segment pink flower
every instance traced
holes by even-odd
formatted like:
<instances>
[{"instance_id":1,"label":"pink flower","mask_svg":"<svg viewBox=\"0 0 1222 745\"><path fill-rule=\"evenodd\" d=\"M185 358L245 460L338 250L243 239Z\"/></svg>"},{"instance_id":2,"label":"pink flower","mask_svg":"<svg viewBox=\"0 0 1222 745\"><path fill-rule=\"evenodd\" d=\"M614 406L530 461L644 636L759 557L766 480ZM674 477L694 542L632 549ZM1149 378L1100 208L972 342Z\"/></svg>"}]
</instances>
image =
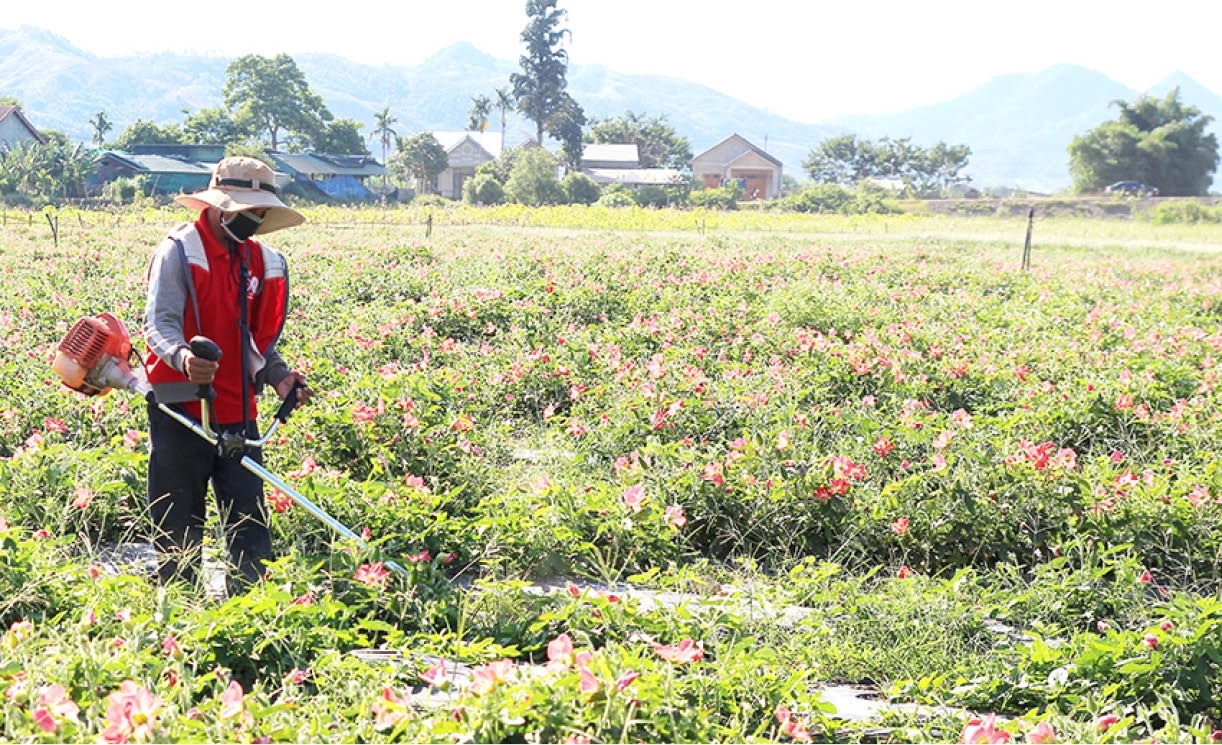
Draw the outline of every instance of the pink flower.
<instances>
[{"instance_id":1,"label":"pink flower","mask_svg":"<svg viewBox=\"0 0 1222 745\"><path fill-rule=\"evenodd\" d=\"M616 690L621 692L624 690L639 678L640 674L638 671L630 669L622 673L617 679L615 683Z\"/></svg>"},{"instance_id":2,"label":"pink flower","mask_svg":"<svg viewBox=\"0 0 1222 745\"><path fill-rule=\"evenodd\" d=\"M909 567L903 564L897 572L896 576L900 579L905 579L913 574L913 570Z\"/></svg>"},{"instance_id":3,"label":"pink flower","mask_svg":"<svg viewBox=\"0 0 1222 745\"><path fill-rule=\"evenodd\" d=\"M138 740L150 739L157 724L157 716L161 703L159 699L142 686L129 679L122 682L118 691L112 692L109 696L106 717L107 726L101 733L104 740L109 743L125 743L134 738Z\"/></svg>"},{"instance_id":4,"label":"pink flower","mask_svg":"<svg viewBox=\"0 0 1222 745\"><path fill-rule=\"evenodd\" d=\"M1045 721L1040 721L1027 735L1027 741L1036 745L1045 745L1056 742L1057 736L1053 728Z\"/></svg>"},{"instance_id":5,"label":"pink flower","mask_svg":"<svg viewBox=\"0 0 1222 745\"><path fill-rule=\"evenodd\" d=\"M182 648L173 634L169 634L162 640L162 645L163 653L167 656L176 659L182 659L184 655Z\"/></svg>"},{"instance_id":6,"label":"pink flower","mask_svg":"<svg viewBox=\"0 0 1222 745\"><path fill-rule=\"evenodd\" d=\"M621 496L623 503L628 506L633 514L640 513L643 509L647 498L644 492L644 486L641 484L636 484L625 489Z\"/></svg>"},{"instance_id":7,"label":"pink flower","mask_svg":"<svg viewBox=\"0 0 1222 745\"><path fill-rule=\"evenodd\" d=\"M975 717L969 720L961 734L960 743L977 743L988 744L1005 743L1009 742L1011 735L1008 731L996 728L996 715L991 713L982 720Z\"/></svg>"},{"instance_id":8,"label":"pink flower","mask_svg":"<svg viewBox=\"0 0 1222 745\"><path fill-rule=\"evenodd\" d=\"M567 633L562 633L548 644L547 653L549 661L549 667L555 667L561 669L566 669L574 663L574 647L571 639Z\"/></svg>"},{"instance_id":9,"label":"pink flower","mask_svg":"<svg viewBox=\"0 0 1222 745\"><path fill-rule=\"evenodd\" d=\"M93 496L92 490L87 487L81 486L76 486L74 492L74 498L71 504L74 508L85 509L89 506Z\"/></svg>"},{"instance_id":10,"label":"pink flower","mask_svg":"<svg viewBox=\"0 0 1222 745\"><path fill-rule=\"evenodd\" d=\"M688 664L701 660L704 654L702 644L686 637L677 646L653 644L653 649L658 656L664 660L676 664Z\"/></svg>"},{"instance_id":11,"label":"pink flower","mask_svg":"<svg viewBox=\"0 0 1222 745\"><path fill-rule=\"evenodd\" d=\"M1168 619L1163 621L1160 625L1160 629L1165 632L1169 632L1175 627L1172 621Z\"/></svg>"},{"instance_id":12,"label":"pink flower","mask_svg":"<svg viewBox=\"0 0 1222 745\"><path fill-rule=\"evenodd\" d=\"M1152 582L1152 576L1149 570L1143 570L1142 574L1139 576L1138 581L1140 583L1147 584Z\"/></svg>"},{"instance_id":13,"label":"pink flower","mask_svg":"<svg viewBox=\"0 0 1222 745\"><path fill-rule=\"evenodd\" d=\"M79 707L67 695L66 689L61 684L54 684L40 689L33 715L34 722L45 732L54 733L57 729L61 720L76 720L79 712Z\"/></svg>"},{"instance_id":14,"label":"pink flower","mask_svg":"<svg viewBox=\"0 0 1222 745\"><path fill-rule=\"evenodd\" d=\"M505 681L513 666L512 660L502 659L482 666L474 671L469 689L478 696L485 695L490 692L500 683Z\"/></svg>"},{"instance_id":15,"label":"pink flower","mask_svg":"<svg viewBox=\"0 0 1222 745\"><path fill-rule=\"evenodd\" d=\"M601 688L601 684L588 668L583 666L579 670L580 676L579 687L579 691L584 694L593 694L598 692Z\"/></svg>"},{"instance_id":16,"label":"pink flower","mask_svg":"<svg viewBox=\"0 0 1222 745\"><path fill-rule=\"evenodd\" d=\"M419 676L421 681L434 688L443 688L448 682L444 658L440 658L435 665L431 667Z\"/></svg>"},{"instance_id":17,"label":"pink flower","mask_svg":"<svg viewBox=\"0 0 1222 745\"><path fill-rule=\"evenodd\" d=\"M683 507L677 504L672 504L666 508L664 515L668 526L676 530L680 529L686 525L687 521Z\"/></svg>"},{"instance_id":18,"label":"pink flower","mask_svg":"<svg viewBox=\"0 0 1222 745\"><path fill-rule=\"evenodd\" d=\"M375 718L375 729L381 730L392 727L405 717L407 712L407 705L403 698L390 686L385 686L383 692L382 698L374 703L371 708Z\"/></svg>"},{"instance_id":19,"label":"pink flower","mask_svg":"<svg viewBox=\"0 0 1222 745\"><path fill-rule=\"evenodd\" d=\"M1143 645L1151 649L1157 649L1159 645L1159 639L1153 634L1145 634L1143 638Z\"/></svg>"},{"instance_id":20,"label":"pink flower","mask_svg":"<svg viewBox=\"0 0 1222 745\"><path fill-rule=\"evenodd\" d=\"M1098 717L1095 721L1095 728L1099 731L1104 731L1109 729L1120 721L1120 717L1114 714L1108 714Z\"/></svg>"},{"instance_id":21,"label":"pink flower","mask_svg":"<svg viewBox=\"0 0 1222 745\"><path fill-rule=\"evenodd\" d=\"M354 575L356 581L371 587L382 589L388 584L390 575L381 562L376 562L371 564L367 563L360 566Z\"/></svg>"},{"instance_id":22,"label":"pink flower","mask_svg":"<svg viewBox=\"0 0 1222 745\"><path fill-rule=\"evenodd\" d=\"M284 680L285 684L298 686L302 685L309 676L309 671L295 667L287 673Z\"/></svg>"},{"instance_id":23,"label":"pink flower","mask_svg":"<svg viewBox=\"0 0 1222 745\"><path fill-rule=\"evenodd\" d=\"M895 446L892 440L886 437L880 437L875 442L873 446L873 450L879 458L886 458L893 450Z\"/></svg>"},{"instance_id":24,"label":"pink flower","mask_svg":"<svg viewBox=\"0 0 1222 745\"><path fill-rule=\"evenodd\" d=\"M774 715L780 724L780 732L796 741L808 743L813 742L813 739L805 728L793 718L792 713L789 708L783 705L778 705Z\"/></svg>"},{"instance_id":25,"label":"pink flower","mask_svg":"<svg viewBox=\"0 0 1222 745\"><path fill-rule=\"evenodd\" d=\"M909 520L905 517L900 517L892 523L891 530L895 535L900 536L905 535L909 529Z\"/></svg>"},{"instance_id":26,"label":"pink flower","mask_svg":"<svg viewBox=\"0 0 1222 745\"><path fill-rule=\"evenodd\" d=\"M248 724L254 719L246 707L244 690L239 682L235 680L231 680L221 698L221 709L218 715L221 720L238 719L237 726Z\"/></svg>"}]
</instances>

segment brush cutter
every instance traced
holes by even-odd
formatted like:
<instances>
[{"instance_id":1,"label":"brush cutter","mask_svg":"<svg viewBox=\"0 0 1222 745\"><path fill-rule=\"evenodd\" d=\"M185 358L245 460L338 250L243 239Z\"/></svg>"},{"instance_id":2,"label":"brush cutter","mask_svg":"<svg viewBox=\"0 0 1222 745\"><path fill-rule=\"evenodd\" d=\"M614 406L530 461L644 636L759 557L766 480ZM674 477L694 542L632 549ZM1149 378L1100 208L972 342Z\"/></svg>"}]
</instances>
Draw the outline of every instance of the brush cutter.
<instances>
[{"instance_id":1,"label":"brush cutter","mask_svg":"<svg viewBox=\"0 0 1222 745\"><path fill-rule=\"evenodd\" d=\"M240 464L268 484L286 494L296 503L319 519L337 533L364 549L368 546L360 536L303 496L278 477L242 453L248 448L259 448L269 441L279 425L286 423L297 402L298 382L285 398L264 435L256 439L249 439L239 434L216 434L210 426L209 403L213 396L210 385L200 385L196 395L201 401L201 418L199 422L166 404L156 401L150 384L132 370L131 363L140 359L133 349L128 331L120 319L108 312L96 316L83 318L73 325L59 345L52 367L67 387L90 396L105 395L116 388L136 393L157 405L159 409L216 447L222 455L235 458L241 455ZM221 349L207 337L197 336L189 340L192 354L211 361L220 361ZM384 566L402 576L407 577L406 569L394 562L386 561Z\"/></svg>"}]
</instances>

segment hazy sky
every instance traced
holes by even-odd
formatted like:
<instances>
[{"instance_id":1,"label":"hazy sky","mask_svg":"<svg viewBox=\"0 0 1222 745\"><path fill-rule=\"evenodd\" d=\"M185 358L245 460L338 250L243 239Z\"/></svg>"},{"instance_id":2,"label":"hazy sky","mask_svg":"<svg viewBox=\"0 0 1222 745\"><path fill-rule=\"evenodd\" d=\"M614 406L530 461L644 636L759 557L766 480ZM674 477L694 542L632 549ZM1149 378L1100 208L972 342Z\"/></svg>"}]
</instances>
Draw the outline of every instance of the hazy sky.
<instances>
[{"instance_id":1,"label":"hazy sky","mask_svg":"<svg viewBox=\"0 0 1222 745\"><path fill-rule=\"evenodd\" d=\"M621 72L662 74L697 82L797 121L816 122L846 114L894 112L953 98L1000 74L1037 71L1060 62L1088 66L1140 92L1179 69L1214 91L1222 94L1222 3L1217 0L1027 0L1021 3L992 0L741 0L559 0L559 7L567 11L570 65L600 64ZM525 0L369 0L338 4L306 2L175 4L148 1L92 2L11 2L0 16L0 27L14 29L23 23L52 31L88 52L108 57L169 50L233 57L246 54L329 52L370 64L416 65L440 48L463 40L494 56L516 62L522 51L520 34L527 21ZM344 12L360 14L349 22L340 20Z\"/></svg>"}]
</instances>

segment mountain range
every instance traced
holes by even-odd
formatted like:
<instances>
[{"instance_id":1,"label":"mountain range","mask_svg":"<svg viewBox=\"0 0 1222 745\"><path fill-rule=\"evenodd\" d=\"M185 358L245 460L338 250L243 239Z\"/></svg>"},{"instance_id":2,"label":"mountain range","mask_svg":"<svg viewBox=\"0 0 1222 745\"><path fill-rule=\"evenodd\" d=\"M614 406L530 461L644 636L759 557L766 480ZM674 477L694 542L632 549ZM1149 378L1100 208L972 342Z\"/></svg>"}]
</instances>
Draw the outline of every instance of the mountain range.
<instances>
[{"instance_id":1,"label":"mountain range","mask_svg":"<svg viewBox=\"0 0 1222 745\"><path fill-rule=\"evenodd\" d=\"M804 179L801 163L823 139L848 132L869 139L910 137L917 145L966 144L973 150L966 173L978 187L1016 187L1048 194L1070 186L1067 147L1073 138L1116 116L1113 100L1133 101L1144 93L1160 97L1178 85L1182 101L1215 118L1222 119L1222 97L1180 72L1175 73L1147 91L1135 91L1085 66L1062 64L1034 73L1001 75L957 97L899 113L842 117L818 123L797 122L748 104L703 85L663 75L625 74L601 65L569 65L568 89L591 120L635 112L651 118L662 115L677 134L689 139L695 155L737 132L782 162L785 174ZM165 124L182 121L185 112L219 105L229 58L170 53L124 57L98 57L50 32L24 25L16 30L0 30L0 96L14 96L34 126L63 132L74 140L89 141L94 133L89 120L102 110L114 124L113 137L138 118ZM444 48L417 66L370 66L332 55L299 53L292 58L335 116L354 119L371 132L375 113L389 107L401 136L428 129L453 130L464 128L474 95L493 97L518 68L517 63L492 57L466 42ZM518 144L533 134L533 125L512 112L506 122L506 144ZM500 128L500 111L493 109L491 127Z\"/></svg>"}]
</instances>

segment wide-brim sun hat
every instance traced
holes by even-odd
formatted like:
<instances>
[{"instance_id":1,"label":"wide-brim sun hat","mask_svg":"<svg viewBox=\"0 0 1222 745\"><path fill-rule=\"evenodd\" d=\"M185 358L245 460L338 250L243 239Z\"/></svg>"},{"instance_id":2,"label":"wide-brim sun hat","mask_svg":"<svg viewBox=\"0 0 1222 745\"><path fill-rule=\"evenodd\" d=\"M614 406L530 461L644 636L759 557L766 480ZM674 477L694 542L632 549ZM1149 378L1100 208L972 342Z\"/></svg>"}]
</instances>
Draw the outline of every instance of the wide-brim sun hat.
<instances>
[{"instance_id":1,"label":"wide-brim sun hat","mask_svg":"<svg viewBox=\"0 0 1222 745\"><path fill-rule=\"evenodd\" d=\"M303 215L285 204L278 198L272 168L259 159L243 156L226 157L218 162L214 168L209 187L203 191L175 196L175 201L192 209L201 210L211 206L226 212L233 212L251 209L265 208L269 210L255 233L264 234L303 223L306 219Z\"/></svg>"}]
</instances>

